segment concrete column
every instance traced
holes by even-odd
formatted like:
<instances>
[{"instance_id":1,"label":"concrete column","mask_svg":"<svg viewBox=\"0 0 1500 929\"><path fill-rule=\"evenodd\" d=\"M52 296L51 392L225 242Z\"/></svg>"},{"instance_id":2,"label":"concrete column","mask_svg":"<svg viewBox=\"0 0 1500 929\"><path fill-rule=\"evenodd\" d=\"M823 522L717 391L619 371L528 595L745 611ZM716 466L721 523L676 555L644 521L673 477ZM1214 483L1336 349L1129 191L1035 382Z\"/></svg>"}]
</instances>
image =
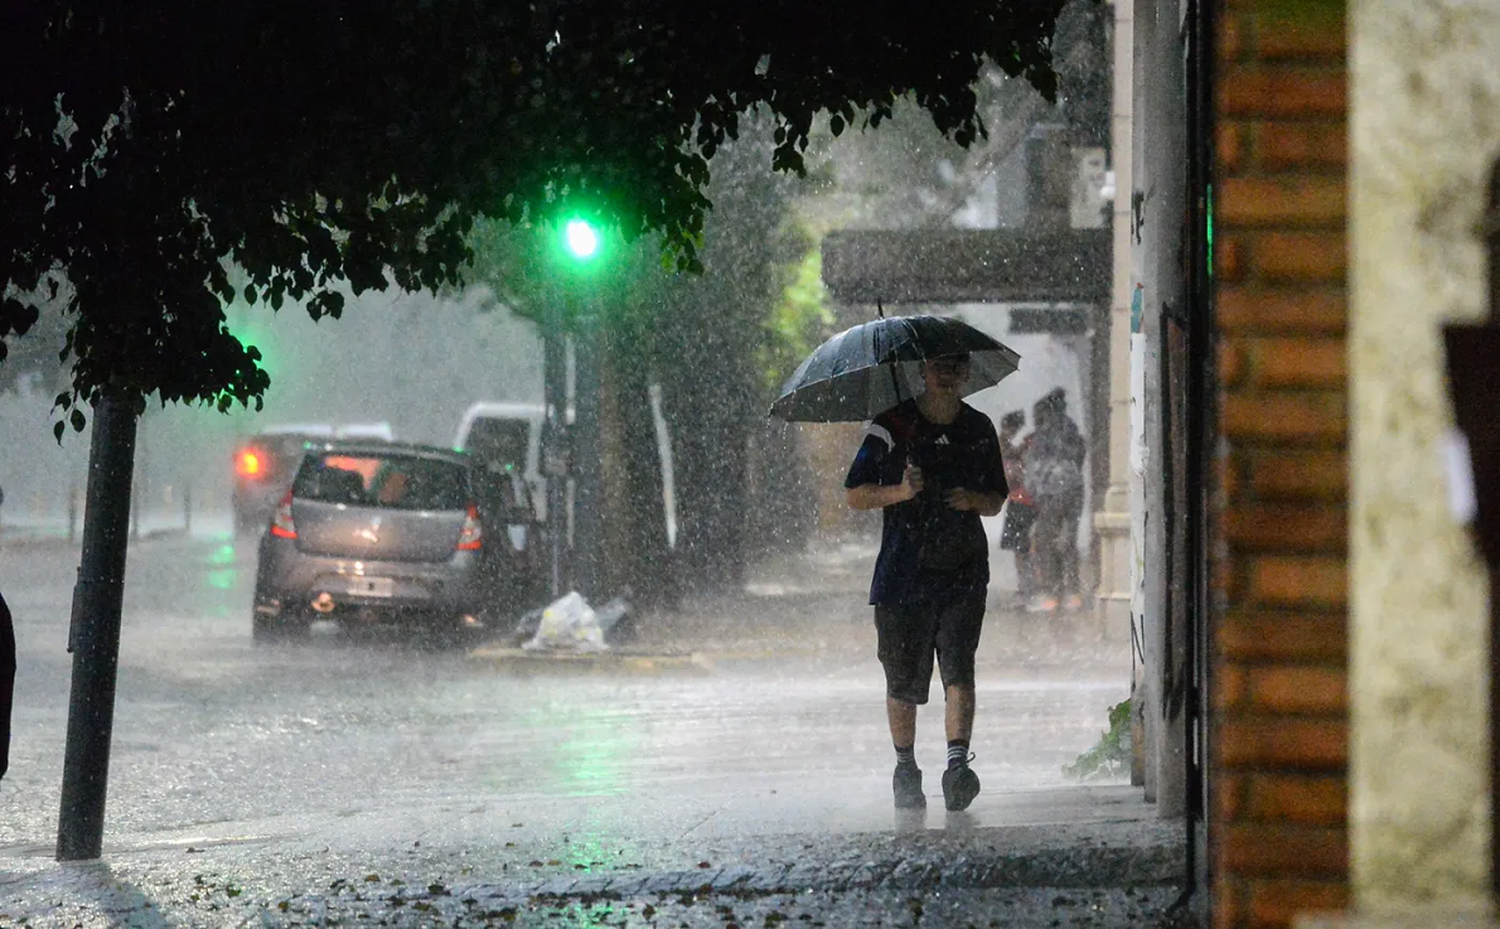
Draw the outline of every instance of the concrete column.
<instances>
[{"instance_id":1,"label":"concrete column","mask_svg":"<svg viewBox=\"0 0 1500 929\"><path fill-rule=\"evenodd\" d=\"M1131 397L1130 359L1132 270L1131 265L1132 117L1132 10L1129 3L1115 3L1114 8L1111 150L1115 194L1112 207L1112 276L1109 324L1108 483L1101 506L1095 510L1094 523L1100 545L1100 572L1097 593L1097 613L1108 635L1128 635L1135 563L1130 524L1130 449Z\"/></svg>"},{"instance_id":2,"label":"concrete column","mask_svg":"<svg viewBox=\"0 0 1500 929\"><path fill-rule=\"evenodd\" d=\"M1488 897L1490 820L1486 579L1477 555L1447 507L1441 440L1454 421L1446 389L1440 327L1447 321L1478 319L1488 313L1484 244L1486 183L1500 144L1500 6L1456 0L1353 0L1349 5L1350 162L1349 227L1350 263L1349 371L1350 385L1350 858L1354 900L1363 912L1390 912L1418 905L1482 905ZM1442 917L1426 924L1454 925Z\"/></svg>"},{"instance_id":3,"label":"concrete column","mask_svg":"<svg viewBox=\"0 0 1500 929\"><path fill-rule=\"evenodd\" d=\"M1144 720L1147 750L1145 780L1147 800L1155 800L1162 817L1183 816L1187 808L1183 687L1186 679L1183 624L1189 620L1182 608L1182 572L1189 570L1183 552L1184 513L1172 505L1180 480L1183 449L1170 447L1173 411L1181 412L1183 398L1180 394L1169 404L1172 325L1168 314L1183 312L1187 295L1184 264L1187 168L1183 0L1135 0L1133 22L1135 102L1132 111L1133 153L1131 191L1132 264L1140 290L1140 400L1142 407L1141 551L1142 567L1141 607L1137 615L1145 653Z\"/></svg>"}]
</instances>

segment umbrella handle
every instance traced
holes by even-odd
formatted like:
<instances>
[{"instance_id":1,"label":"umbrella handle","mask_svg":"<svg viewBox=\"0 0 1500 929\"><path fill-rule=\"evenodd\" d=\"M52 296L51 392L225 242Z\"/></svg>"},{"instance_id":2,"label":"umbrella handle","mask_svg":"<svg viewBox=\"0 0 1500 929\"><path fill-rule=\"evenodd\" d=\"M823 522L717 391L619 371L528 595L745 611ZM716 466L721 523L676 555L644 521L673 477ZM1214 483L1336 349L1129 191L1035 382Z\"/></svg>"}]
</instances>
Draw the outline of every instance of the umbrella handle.
<instances>
[{"instance_id":1,"label":"umbrella handle","mask_svg":"<svg viewBox=\"0 0 1500 929\"><path fill-rule=\"evenodd\" d=\"M899 363L894 361L888 366L890 370L894 396L898 404L902 402L901 395L901 386L898 374Z\"/></svg>"}]
</instances>

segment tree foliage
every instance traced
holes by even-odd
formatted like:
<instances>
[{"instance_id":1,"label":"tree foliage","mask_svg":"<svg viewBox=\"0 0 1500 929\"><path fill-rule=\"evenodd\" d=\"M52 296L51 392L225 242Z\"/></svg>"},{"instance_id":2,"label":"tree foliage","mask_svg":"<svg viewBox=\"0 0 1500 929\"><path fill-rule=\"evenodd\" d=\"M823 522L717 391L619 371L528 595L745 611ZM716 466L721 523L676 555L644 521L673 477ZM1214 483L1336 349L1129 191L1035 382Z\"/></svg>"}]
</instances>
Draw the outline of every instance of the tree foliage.
<instances>
[{"instance_id":1,"label":"tree foliage","mask_svg":"<svg viewBox=\"0 0 1500 929\"><path fill-rule=\"evenodd\" d=\"M50 393L67 387L66 371L59 359L59 353L65 343L70 322L66 309L71 295L60 287L57 297L52 297L51 281L47 281L39 292L28 294L19 301L36 310L35 322L29 327L24 336L14 335L9 348L0 340L0 395L15 391L39 389Z\"/></svg>"},{"instance_id":2,"label":"tree foliage","mask_svg":"<svg viewBox=\"0 0 1500 929\"><path fill-rule=\"evenodd\" d=\"M765 339L758 348L757 359L763 387L773 392L782 386L798 365L830 333L835 321L821 277L822 263L820 250L814 244L793 263L782 268L783 278L781 294L763 325Z\"/></svg>"},{"instance_id":3,"label":"tree foliage","mask_svg":"<svg viewBox=\"0 0 1500 929\"><path fill-rule=\"evenodd\" d=\"M1052 50L1057 79L1057 98L1049 99L1027 83L1008 79L1001 68L986 65L974 87L977 113L989 130L984 137L963 148L943 138L912 99L900 99L879 132L832 138L829 133L815 133L805 156L808 172L820 180L814 195L806 198L800 213L815 235L846 227L910 228L951 226L956 215L995 179L1003 164L1040 135L1064 132L1075 145L1106 145L1109 131L1109 46L1105 31L1109 8L1095 0L1067 0L1056 19Z\"/></svg>"},{"instance_id":4,"label":"tree foliage","mask_svg":"<svg viewBox=\"0 0 1500 929\"><path fill-rule=\"evenodd\" d=\"M64 353L73 383L61 406L93 399L108 386L169 401L257 404L268 384L254 348L241 344L224 326L223 304L238 294L226 269L232 261L248 275L240 295L275 307L302 298L312 316L339 315L343 302L335 286L429 288L454 282L467 256L465 236L477 215L518 220L583 209L628 237L659 231L681 267L695 268L711 157L740 130L740 113L760 105L776 119L774 167L797 172L816 117L827 111L834 131L862 121L877 125L908 92L944 134L965 145L984 134L972 87L986 59L1053 94L1049 42L1058 0L972 0L941 5L843 0L718 4L681 0L371 0L289 4L255 0L170 5L33 0L0 10L0 346L36 325L40 308L26 296L50 275L63 275L71 289Z\"/></svg>"}]
</instances>

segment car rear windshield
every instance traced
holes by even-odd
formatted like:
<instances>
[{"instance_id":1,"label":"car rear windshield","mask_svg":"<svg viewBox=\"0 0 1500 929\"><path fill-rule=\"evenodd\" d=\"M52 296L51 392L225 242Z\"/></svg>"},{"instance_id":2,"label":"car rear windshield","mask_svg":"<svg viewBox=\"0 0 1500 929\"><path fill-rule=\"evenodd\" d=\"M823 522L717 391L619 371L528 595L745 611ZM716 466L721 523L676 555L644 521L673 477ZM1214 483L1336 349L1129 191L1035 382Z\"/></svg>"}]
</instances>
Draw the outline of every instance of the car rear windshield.
<instances>
[{"instance_id":1,"label":"car rear windshield","mask_svg":"<svg viewBox=\"0 0 1500 929\"><path fill-rule=\"evenodd\" d=\"M307 454L293 484L293 495L299 499L383 508L426 510L445 509L465 509L472 497L467 468L455 462L412 455L332 451Z\"/></svg>"}]
</instances>

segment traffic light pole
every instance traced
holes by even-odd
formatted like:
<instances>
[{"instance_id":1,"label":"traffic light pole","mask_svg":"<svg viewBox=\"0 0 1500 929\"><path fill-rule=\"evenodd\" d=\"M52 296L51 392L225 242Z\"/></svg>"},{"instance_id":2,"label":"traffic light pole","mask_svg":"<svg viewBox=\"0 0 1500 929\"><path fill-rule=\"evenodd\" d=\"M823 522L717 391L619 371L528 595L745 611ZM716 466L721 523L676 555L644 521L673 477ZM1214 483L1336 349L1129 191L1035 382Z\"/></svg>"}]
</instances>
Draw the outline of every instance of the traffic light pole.
<instances>
[{"instance_id":1,"label":"traffic light pole","mask_svg":"<svg viewBox=\"0 0 1500 929\"><path fill-rule=\"evenodd\" d=\"M567 452L566 447L566 416L567 398L564 344L560 308L555 301L548 301L543 326L543 382L545 410L543 452L543 466L546 485L546 533L549 545L551 598L555 600L564 593L565 538L567 524L566 503Z\"/></svg>"},{"instance_id":2,"label":"traffic light pole","mask_svg":"<svg viewBox=\"0 0 1500 929\"><path fill-rule=\"evenodd\" d=\"M602 386L599 317L594 295L588 292L584 298L575 341L574 385L576 418L573 439L575 492L573 553L574 585L591 603L602 594L598 586L600 580L602 481L603 477L599 436Z\"/></svg>"},{"instance_id":3,"label":"traffic light pole","mask_svg":"<svg viewBox=\"0 0 1500 929\"><path fill-rule=\"evenodd\" d=\"M602 472L599 443L601 378L598 345L598 295L587 266L600 260L601 241L597 230L584 218L576 217L561 225L562 244L573 266L557 299L549 301L544 383L549 423L548 518L552 547L554 599L571 585L586 597L596 596L601 547ZM564 371L564 338L561 314L566 309L574 330L573 389L569 394ZM564 572L564 538L571 527L571 560ZM572 476L574 496L571 513L567 511L566 479ZM574 422L565 426L568 410L573 412Z\"/></svg>"}]
</instances>

